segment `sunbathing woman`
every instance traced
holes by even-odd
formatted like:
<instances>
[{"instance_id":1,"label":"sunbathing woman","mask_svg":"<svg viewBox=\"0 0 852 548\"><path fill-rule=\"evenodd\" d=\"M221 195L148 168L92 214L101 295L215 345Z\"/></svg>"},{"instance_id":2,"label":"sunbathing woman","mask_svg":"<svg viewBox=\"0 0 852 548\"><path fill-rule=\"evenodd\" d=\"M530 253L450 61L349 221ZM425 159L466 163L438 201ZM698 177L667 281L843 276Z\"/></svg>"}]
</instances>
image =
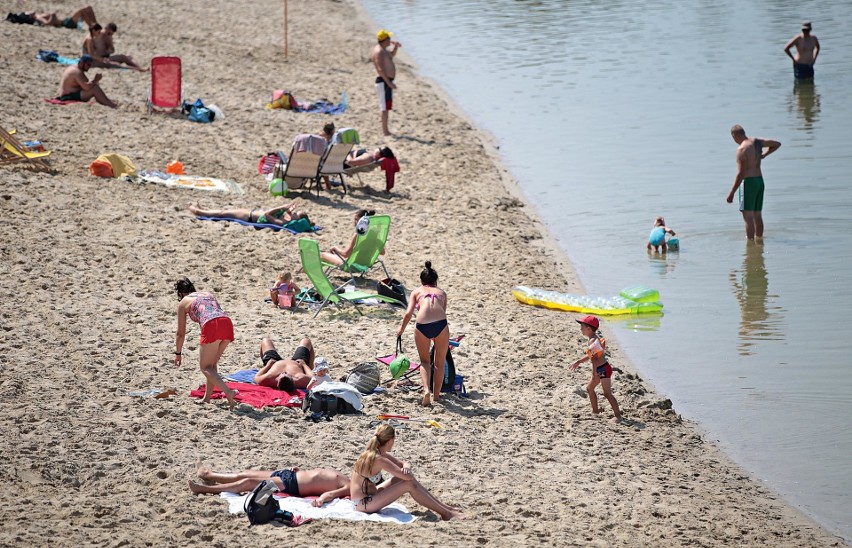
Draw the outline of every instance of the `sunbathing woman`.
<instances>
[{"instance_id":1,"label":"sunbathing woman","mask_svg":"<svg viewBox=\"0 0 852 548\"><path fill-rule=\"evenodd\" d=\"M178 324L176 338L175 365L181 367L182 353L186 332L186 318L188 314L192 321L199 323L201 330L199 350L199 360L200 368L206 380L206 389L202 403L209 403L215 385L225 393L228 400L229 408L233 410L235 392L228 388L217 369L217 365L225 349L235 339L231 320L220 306L215 296L208 292L198 292L189 278L183 278L175 283L174 287L180 302L177 311Z\"/></svg>"},{"instance_id":2,"label":"sunbathing woman","mask_svg":"<svg viewBox=\"0 0 852 548\"><path fill-rule=\"evenodd\" d=\"M344 168L356 167L366 165L377 162L383 158L395 158L394 154L389 147L381 147L369 152L365 149L352 150L349 154L344 162Z\"/></svg>"},{"instance_id":3,"label":"sunbathing woman","mask_svg":"<svg viewBox=\"0 0 852 548\"><path fill-rule=\"evenodd\" d=\"M439 514L442 520L465 519L459 509L441 502L416 480L411 471L411 465L390 455L395 443L395 432L392 426L384 424L379 426L369 442L366 449L358 458L353 468L350 483L350 496L356 510L367 513L378 512L401 497L404 493L409 493L416 502ZM381 472L388 472L392 477L384 481Z\"/></svg>"},{"instance_id":4,"label":"sunbathing woman","mask_svg":"<svg viewBox=\"0 0 852 548\"><path fill-rule=\"evenodd\" d=\"M363 218L368 218L376 214L375 210L358 209L354 216L354 221L356 230L351 239L347 248L344 249L334 246L327 252L321 252L321 260L326 263L338 266L342 266L353 250L358 236L366 234L369 221L362 221ZM380 253L384 256L385 252L383 247Z\"/></svg>"},{"instance_id":5,"label":"sunbathing woman","mask_svg":"<svg viewBox=\"0 0 852 548\"><path fill-rule=\"evenodd\" d=\"M304 218L310 222L306 213L300 210L296 210L295 203L277 207L268 210L258 209L202 209L195 204L189 203L186 208L196 216L224 218L231 218L253 223L266 224L270 224L281 226L291 221Z\"/></svg>"},{"instance_id":6,"label":"sunbathing woman","mask_svg":"<svg viewBox=\"0 0 852 548\"><path fill-rule=\"evenodd\" d=\"M440 392L443 382L446 357L449 345L449 330L446 316L447 298L446 293L437 287L438 275L432 268L430 261L426 261L424 270L420 274L422 286L412 291L408 301L408 307L396 336L401 337L412 316L416 313L415 341L421 363L420 372L424 392L422 406L428 406L430 402L430 387L432 401L440 400ZM435 362L431 388L429 385L430 365L430 344L433 340L435 347L434 356Z\"/></svg>"},{"instance_id":7,"label":"sunbathing woman","mask_svg":"<svg viewBox=\"0 0 852 548\"><path fill-rule=\"evenodd\" d=\"M301 497L318 496L313 505L318 507L337 498L342 498L349 495L350 481L348 477L338 471L327 469L302 470L297 467L292 468L274 471L270 470L247 470L237 473L220 473L204 468L198 469L198 476L208 484L189 481L189 488L194 494L227 492L240 493L251 491L264 480L269 479L275 483L279 490L293 496Z\"/></svg>"}]
</instances>

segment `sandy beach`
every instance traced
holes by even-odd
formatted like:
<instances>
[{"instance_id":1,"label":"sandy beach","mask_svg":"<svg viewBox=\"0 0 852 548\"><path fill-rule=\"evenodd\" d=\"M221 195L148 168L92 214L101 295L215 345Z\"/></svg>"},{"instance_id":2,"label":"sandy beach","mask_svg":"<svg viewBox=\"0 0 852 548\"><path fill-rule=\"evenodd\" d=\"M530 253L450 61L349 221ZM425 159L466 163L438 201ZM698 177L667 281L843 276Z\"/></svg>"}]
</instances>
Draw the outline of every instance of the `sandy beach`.
<instances>
[{"instance_id":1,"label":"sandy beach","mask_svg":"<svg viewBox=\"0 0 852 548\"><path fill-rule=\"evenodd\" d=\"M612 425L610 408L601 396L601 417L593 417L585 391L590 366L572 373L567 367L586 347L574 315L520 305L509 292L516 283L582 294L580 282L499 162L489 139L459 113L439 88L420 77L404 50L397 58L397 89L389 125L396 136L382 138L369 53L382 22L369 22L354 0L290 2L289 53L283 56L283 8L281 2L208 2L180 6L160 0L142 0L120 6L92 3L100 23L117 22L116 49L145 63L158 54L182 57L184 97L218 105L225 118L208 125L144 112L151 76L131 71L103 69L102 87L121 108L86 105L52 106L41 99L55 96L63 67L34 59L40 48L76 57L84 32L0 23L0 126L46 144L54 174L37 173L18 167L0 168L0 210L3 214L0 359L0 426L0 545L229 546L281 542L297 545L560 545L837 546L843 543L736 466L645 381L623 354L616 339L608 337L614 392L630 425ZM237 338L219 362L222 374L258 366L260 339L270 336L284 354L308 335L336 378L356 364L392 352L401 310L364 306L363 311L284 312L263 301L278 271L298 268L298 236L198 220L185 209L189 201L209 207L267 208L294 199L323 229L314 236L323 249L349 241L354 210L368 208L393 216L385 263L393 276L415 289L424 260L431 260L448 295L451 335L467 335L453 356L472 396L422 410L417 394L394 390L365 399L365 413L313 424L298 409L238 407L230 414L222 401L201 407L187 393L200 385L197 324L190 325L181 369L173 366L176 298L171 284L183 275L216 295L233 320ZM446 523L405 496L400 500L419 518L411 526L325 520L291 530L249 526L245 516L232 516L219 496L193 496L186 487L200 465L222 470L328 467L347 473L372 433L369 422L380 412L428 416L447 426L443 430L414 425L398 433L394 454L412 463L418 479L442 500L464 507L468 520ZM384 173L376 171L352 182L352 190L271 198L257 169L258 158L271 150L289 151L295 134L319 132L327 121L358 129L365 147L391 146L402 166L392 197L384 195ZM164 170L169 160L180 159L188 173L237 181L245 194L219 194L89 177L88 164L105 151L125 154L141 169ZM274 89L289 89L299 100L350 98L347 113L334 117L263 108ZM4 2L1 13L38 9L70 14L77 4ZM179 395L165 400L130 397L130 391L175 388ZM404 338L406 353L415 354L411 325ZM381 269L370 272L362 287L374 288Z\"/></svg>"}]
</instances>

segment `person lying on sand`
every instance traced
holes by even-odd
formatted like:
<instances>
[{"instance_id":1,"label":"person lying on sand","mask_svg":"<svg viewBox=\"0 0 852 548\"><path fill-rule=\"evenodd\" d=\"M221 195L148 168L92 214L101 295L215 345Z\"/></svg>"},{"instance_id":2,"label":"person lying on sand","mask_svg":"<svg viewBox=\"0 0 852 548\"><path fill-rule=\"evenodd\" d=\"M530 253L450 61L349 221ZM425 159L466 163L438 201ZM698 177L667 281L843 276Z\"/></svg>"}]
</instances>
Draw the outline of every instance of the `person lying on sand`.
<instances>
[{"instance_id":1,"label":"person lying on sand","mask_svg":"<svg viewBox=\"0 0 852 548\"><path fill-rule=\"evenodd\" d=\"M318 507L337 498L348 496L350 488L350 479L342 473L329 469L319 469L302 470L297 467L279 470L246 470L236 473L218 473L202 467L198 471L198 477L207 484L189 481L189 489L195 494L212 494L224 492L243 493L251 491L264 480L269 479L282 491L290 495L300 497L319 496L312 504Z\"/></svg>"},{"instance_id":2,"label":"person lying on sand","mask_svg":"<svg viewBox=\"0 0 852 548\"><path fill-rule=\"evenodd\" d=\"M201 217L232 218L252 223L267 224L272 224L277 226L281 226L293 220L304 219L310 221L306 212L296 209L295 203L279 206L268 210L258 209L202 209L196 204L189 203L186 208L195 215Z\"/></svg>"},{"instance_id":3,"label":"person lying on sand","mask_svg":"<svg viewBox=\"0 0 852 548\"><path fill-rule=\"evenodd\" d=\"M62 74L57 99L64 101L76 101L87 102L93 98L99 103L112 108L117 108L118 104L109 99L99 85L102 75L98 74L90 81L85 73L93 67L93 57L83 54L77 64L67 67Z\"/></svg>"},{"instance_id":4,"label":"person lying on sand","mask_svg":"<svg viewBox=\"0 0 852 548\"><path fill-rule=\"evenodd\" d=\"M72 29L77 29L82 22L90 27L97 23L96 17L91 6L86 6L74 12L70 17L62 18L55 12L50 12L38 13L34 11L17 14L10 13L7 17L7 20L12 20L19 23L34 24L43 26L62 27Z\"/></svg>"},{"instance_id":5,"label":"person lying on sand","mask_svg":"<svg viewBox=\"0 0 852 548\"><path fill-rule=\"evenodd\" d=\"M371 437L364 452L359 456L352 470L350 484L350 497L357 510L366 513L378 512L401 497L404 493L409 493L416 502L439 514L442 520L456 520L465 518L460 509L448 505L435 498L413 475L411 465L391 455L395 440L395 429L389 425L382 423ZM386 472L392 476L385 481L381 472Z\"/></svg>"},{"instance_id":6,"label":"person lying on sand","mask_svg":"<svg viewBox=\"0 0 852 548\"><path fill-rule=\"evenodd\" d=\"M254 382L259 385L266 386L289 392L293 392L297 388L305 389L313 376L314 359L316 355L310 339L302 338L291 359L283 359L277 351L272 340L268 338L264 338L261 343L260 354L263 366L255 375Z\"/></svg>"}]
</instances>

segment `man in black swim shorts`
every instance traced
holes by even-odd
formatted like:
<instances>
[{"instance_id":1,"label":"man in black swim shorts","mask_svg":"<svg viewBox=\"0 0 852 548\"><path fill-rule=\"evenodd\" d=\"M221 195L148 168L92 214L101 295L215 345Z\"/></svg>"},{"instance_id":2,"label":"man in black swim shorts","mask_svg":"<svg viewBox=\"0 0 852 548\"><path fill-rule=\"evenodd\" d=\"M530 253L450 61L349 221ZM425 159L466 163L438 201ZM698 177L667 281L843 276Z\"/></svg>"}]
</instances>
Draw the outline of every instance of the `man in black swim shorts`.
<instances>
[{"instance_id":1,"label":"man in black swim shorts","mask_svg":"<svg viewBox=\"0 0 852 548\"><path fill-rule=\"evenodd\" d=\"M319 496L312 504L318 507L337 498L348 496L350 480L347 476L335 470L321 468L317 469L302 470L297 467L275 471L267 470L246 470L236 473L222 473L203 468L198 469L198 477L206 483L190 481L189 488L194 494L227 492L240 493L251 491L264 480L271 479L280 490L292 496L306 497Z\"/></svg>"},{"instance_id":2,"label":"man in black swim shorts","mask_svg":"<svg viewBox=\"0 0 852 548\"><path fill-rule=\"evenodd\" d=\"M272 387L292 393L296 388L304 389L313 377L313 371L315 352L310 339L302 338L291 359L283 359L276 349L272 340L264 337L261 344L260 355L262 362L262 367L254 377L254 381L257 385Z\"/></svg>"}]
</instances>

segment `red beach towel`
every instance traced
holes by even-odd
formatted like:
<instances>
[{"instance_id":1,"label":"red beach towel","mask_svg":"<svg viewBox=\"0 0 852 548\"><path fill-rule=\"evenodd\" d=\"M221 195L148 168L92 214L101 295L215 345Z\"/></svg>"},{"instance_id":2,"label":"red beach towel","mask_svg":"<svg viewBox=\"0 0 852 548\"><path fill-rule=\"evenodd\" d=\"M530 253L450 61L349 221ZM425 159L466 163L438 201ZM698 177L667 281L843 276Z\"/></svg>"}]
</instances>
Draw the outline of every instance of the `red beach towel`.
<instances>
[{"instance_id":1,"label":"red beach towel","mask_svg":"<svg viewBox=\"0 0 852 548\"><path fill-rule=\"evenodd\" d=\"M395 173L399 172L400 170L399 164L396 158L383 158L381 162L381 169L386 172L386 191L390 192L394 185L395 179Z\"/></svg>"},{"instance_id":2,"label":"red beach towel","mask_svg":"<svg viewBox=\"0 0 852 548\"><path fill-rule=\"evenodd\" d=\"M284 406L289 407L299 407L306 392L299 389L293 394L268 387L247 383L227 382L226 386L238 392L234 399L239 402L248 404L256 408ZM196 398L203 398L206 385L201 385L198 389L191 391L190 396ZM217 387L215 387L210 399L225 399L225 394Z\"/></svg>"}]
</instances>

